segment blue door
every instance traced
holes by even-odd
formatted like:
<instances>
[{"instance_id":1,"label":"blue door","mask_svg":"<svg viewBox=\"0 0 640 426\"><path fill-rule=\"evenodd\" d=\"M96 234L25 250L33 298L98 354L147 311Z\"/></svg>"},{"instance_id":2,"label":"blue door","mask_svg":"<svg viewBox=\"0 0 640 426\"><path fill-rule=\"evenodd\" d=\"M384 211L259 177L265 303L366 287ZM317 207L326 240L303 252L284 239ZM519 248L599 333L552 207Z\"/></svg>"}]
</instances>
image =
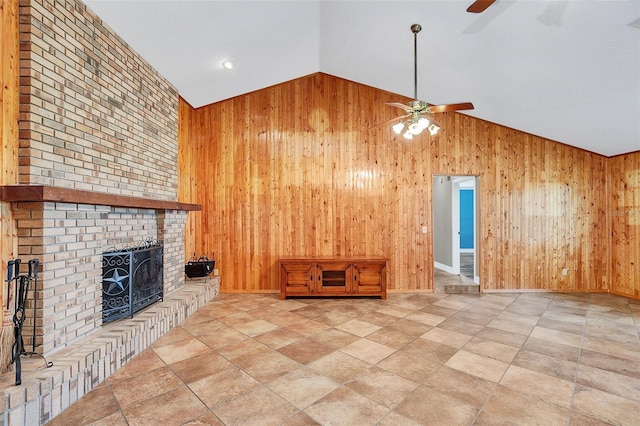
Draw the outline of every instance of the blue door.
<instances>
[{"instance_id":1,"label":"blue door","mask_svg":"<svg viewBox=\"0 0 640 426\"><path fill-rule=\"evenodd\" d=\"M460 249L474 249L474 191L470 189L461 189L460 192L459 202L460 210Z\"/></svg>"}]
</instances>

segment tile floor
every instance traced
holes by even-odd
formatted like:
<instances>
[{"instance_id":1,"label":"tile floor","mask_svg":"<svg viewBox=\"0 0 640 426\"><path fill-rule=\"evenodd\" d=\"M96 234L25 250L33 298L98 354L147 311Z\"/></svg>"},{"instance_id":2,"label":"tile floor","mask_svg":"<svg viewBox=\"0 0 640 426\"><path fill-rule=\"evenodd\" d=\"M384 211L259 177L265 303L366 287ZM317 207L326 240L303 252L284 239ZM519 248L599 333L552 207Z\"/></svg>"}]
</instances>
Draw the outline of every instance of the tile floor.
<instances>
[{"instance_id":1,"label":"tile floor","mask_svg":"<svg viewBox=\"0 0 640 426\"><path fill-rule=\"evenodd\" d=\"M221 425L445 425L526 424L561 425L640 424L640 302L607 294L563 294L533 293L468 295L419 293L393 294L386 299L280 299L275 295L221 294L48 424L53 425Z\"/></svg>"}]
</instances>

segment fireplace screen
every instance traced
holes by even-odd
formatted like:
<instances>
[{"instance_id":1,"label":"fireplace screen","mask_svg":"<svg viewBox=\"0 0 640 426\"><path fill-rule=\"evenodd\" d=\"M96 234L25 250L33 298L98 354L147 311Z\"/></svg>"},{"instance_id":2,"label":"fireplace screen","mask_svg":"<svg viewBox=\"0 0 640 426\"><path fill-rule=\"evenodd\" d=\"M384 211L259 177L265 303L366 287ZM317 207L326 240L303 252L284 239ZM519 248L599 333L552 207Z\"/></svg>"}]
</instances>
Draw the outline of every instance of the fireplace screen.
<instances>
[{"instance_id":1,"label":"fireplace screen","mask_svg":"<svg viewBox=\"0 0 640 426\"><path fill-rule=\"evenodd\" d=\"M103 253L102 290L103 288L102 318L104 323L124 317L131 317L135 313L163 298L163 249L162 244L156 241L146 241L142 245L117 251L113 250Z\"/></svg>"}]
</instances>

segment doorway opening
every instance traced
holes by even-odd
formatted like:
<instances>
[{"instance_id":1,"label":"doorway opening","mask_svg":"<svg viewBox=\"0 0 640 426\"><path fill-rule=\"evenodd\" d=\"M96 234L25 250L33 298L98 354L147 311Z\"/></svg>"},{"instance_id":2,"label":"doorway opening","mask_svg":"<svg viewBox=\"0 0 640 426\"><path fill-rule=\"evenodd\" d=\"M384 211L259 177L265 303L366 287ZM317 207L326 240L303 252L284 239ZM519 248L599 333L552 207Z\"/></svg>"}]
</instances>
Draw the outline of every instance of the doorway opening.
<instances>
[{"instance_id":1,"label":"doorway opening","mask_svg":"<svg viewBox=\"0 0 640 426\"><path fill-rule=\"evenodd\" d=\"M466 176L434 175L432 200L433 222L434 284L434 290L439 292L458 293L474 293L479 292L480 279L477 259L479 251L478 245L479 191L479 176Z\"/></svg>"}]
</instances>

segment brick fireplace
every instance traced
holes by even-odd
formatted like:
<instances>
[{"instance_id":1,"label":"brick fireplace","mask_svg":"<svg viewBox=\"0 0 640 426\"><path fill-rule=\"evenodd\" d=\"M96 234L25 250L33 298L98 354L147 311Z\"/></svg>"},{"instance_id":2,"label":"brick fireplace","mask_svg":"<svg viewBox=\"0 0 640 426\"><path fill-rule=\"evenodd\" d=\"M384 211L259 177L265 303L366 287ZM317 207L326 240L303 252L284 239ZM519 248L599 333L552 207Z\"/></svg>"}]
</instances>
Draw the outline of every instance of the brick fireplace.
<instances>
[{"instance_id":1,"label":"brick fireplace","mask_svg":"<svg viewBox=\"0 0 640 426\"><path fill-rule=\"evenodd\" d=\"M18 257L24 260L36 257L40 260L39 299L36 340L42 353L51 354L101 327L101 254L108 249L134 245L147 238L162 240L164 247L164 293L170 293L184 284L183 268L185 263L183 232L188 212L196 207L177 203L177 163L178 95L175 89L80 1L20 0L20 59L19 186L3 192L3 200L11 201L18 234Z\"/></svg>"},{"instance_id":2,"label":"brick fireplace","mask_svg":"<svg viewBox=\"0 0 640 426\"><path fill-rule=\"evenodd\" d=\"M42 268L39 278L39 289L36 330L37 343L43 354L50 354L91 333L102 325L102 254L106 249L122 247L140 242L149 237L163 241L164 251L163 263L164 293L171 293L184 284L184 247L183 232L187 211L177 210L161 210L56 202L14 202L14 214L20 234L18 252L21 259L39 258ZM27 344L31 344L29 336L25 336ZM27 322L24 326L28 328L32 325Z\"/></svg>"},{"instance_id":3,"label":"brick fireplace","mask_svg":"<svg viewBox=\"0 0 640 426\"><path fill-rule=\"evenodd\" d=\"M184 228L189 212L200 207L178 202L178 94L174 87L79 0L19 0L20 85L18 185L0 186L0 199L10 204L17 237L16 256L25 261L37 257L41 263L37 286L36 327L37 350L54 362L52 368L33 364L21 386L6 387L0 403L6 424L34 424L46 422L78 399L184 319L217 293L220 279L185 283L184 273L185 255ZM102 253L109 249L135 245L148 238L162 242L164 299L140 312L134 319L123 319L102 325ZM30 333L25 333L25 346L30 347Z\"/></svg>"}]
</instances>

